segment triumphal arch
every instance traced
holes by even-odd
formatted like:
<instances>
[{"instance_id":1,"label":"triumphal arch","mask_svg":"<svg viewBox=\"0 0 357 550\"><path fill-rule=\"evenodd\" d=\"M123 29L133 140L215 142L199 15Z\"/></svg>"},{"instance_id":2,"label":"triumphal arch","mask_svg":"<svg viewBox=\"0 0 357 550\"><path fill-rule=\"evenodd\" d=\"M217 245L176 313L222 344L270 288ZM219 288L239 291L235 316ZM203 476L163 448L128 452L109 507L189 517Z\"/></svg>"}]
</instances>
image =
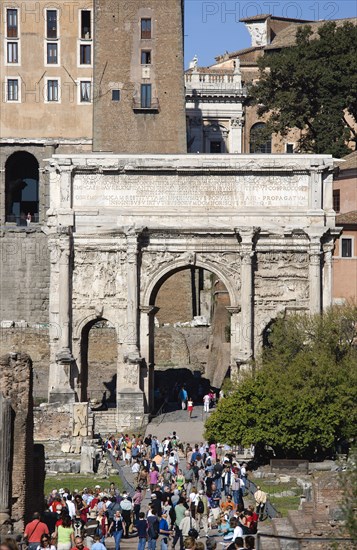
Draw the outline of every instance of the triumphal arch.
<instances>
[{"instance_id":1,"label":"triumphal arch","mask_svg":"<svg viewBox=\"0 0 357 550\"><path fill-rule=\"evenodd\" d=\"M190 266L202 267L212 272L224 283L229 295L230 331L230 366L232 375L249 366L261 347L264 330L278 314L299 310L320 312L331 304L331 267L333 243L337 233L332 205L332 157L324 155L145 155L92 154L68 156L55 155L49 160L50 182L50 206L46 228L51 256L50 305L50 337L51 359L49 383L49 398L51 402L85 400L83 392L83 357L84 335L90 326L102 319L110 322L116 329L117 349L117 429L137 425L152 406L154 382L153 332L157 289L171 273Z\"/></svg>"}]
</instances>

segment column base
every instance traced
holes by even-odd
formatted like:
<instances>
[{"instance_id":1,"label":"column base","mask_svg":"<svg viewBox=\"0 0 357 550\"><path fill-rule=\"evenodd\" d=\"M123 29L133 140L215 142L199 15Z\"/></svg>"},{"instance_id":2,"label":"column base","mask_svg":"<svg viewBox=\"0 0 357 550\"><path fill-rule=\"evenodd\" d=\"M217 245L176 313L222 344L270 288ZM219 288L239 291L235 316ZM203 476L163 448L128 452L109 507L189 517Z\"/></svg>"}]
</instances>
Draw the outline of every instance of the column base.
<instances>
[{"instance_id":1,"label":"column base","mask_svg":"<svg viewBox=\"0 0 357 550\"><path fill-rule=\"evenodd\" d=\"M122 431L126 429L137 429L144 424L145 415L144 412L144 395L141 390L132 388L125 388L118 392L117 393L117 430Z\"/></svg>"},{"instance_id":2,"label":"column base","mask_svg":"<svg viewBox=\"0 0 357 550\"><path fill-rule=\"evenodd\" d=\"M54 404L54 403L67 404L71 404L75 402L76 400L76 395L74 390L70 388L53 388L49 393L49 403Z\"/></svg>"}]
</instances>

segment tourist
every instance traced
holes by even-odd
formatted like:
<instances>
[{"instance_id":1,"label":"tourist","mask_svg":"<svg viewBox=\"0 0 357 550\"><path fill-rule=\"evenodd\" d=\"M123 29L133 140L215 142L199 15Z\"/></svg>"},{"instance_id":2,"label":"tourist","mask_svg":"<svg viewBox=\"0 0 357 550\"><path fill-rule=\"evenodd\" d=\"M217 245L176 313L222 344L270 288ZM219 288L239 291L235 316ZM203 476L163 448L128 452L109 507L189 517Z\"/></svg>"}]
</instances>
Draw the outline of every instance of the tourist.
<instances>
[{"instance_id":1,"label":"tourist","mask_svg":"<svg viewBox=\"0 0 357 550\"><path fill-rule=\"evenodd\" d=\"M236 537L232 543L228 546L227 550L244 550L244 542L242 537Z\"/></svg>"},{"instance_id":2,"label":"tourist","mask_svg":"<svg viewBox=\"0 0 357 550\"><path fill-rule=\"evenodd\" d=\"M196 550L197 546L196 547L196 542L195 538L191 537L186 537L186 538L184 542L184 549L191 550Z\"/></svg>"},{"instance_id":3,"label":"tourist","mask_svg":"<svg viewBox=\"0 0 357 550\"><path fill-rule=\"evenodd\" d=\"M74 545L74 532L71 519L68 515L65 515L62 520L62 524L56 527L57 550L70 550Z\"/></svg>"},{"instance_id":4,"label":"tourist","mask_svg":"<svg viewBox=\"0 0 357 550\"><path fill-rule=\"evenodd\" d=\"M80 536L76 536L75 539L75 546L70 550L89 550L89 548L84 545L83 538Z\"/></svg>"},{"instance_id":5,"label":"tourist","mask_svg":"<svg viewBox=\"0 0 357 550\"><path fill-rule=\"evenodd\" d=\"M188 394L185 388L183 386L180 390L179 395L179 399L181 403L182 410L185 410L186 408L186 403L188 398Z\"/></svg>"},{"instance_id":6,"label":"tourist","mask_svg":"<svg viewBox=\"0 0 357 550\"><path fill-rule=\"evenodd\" d=\"M194 406L194 404L192 398L190 397L187 402L187 411L188 409L189 419L193 418L192 417L192 414Z\"/></svg>"},{"instance_id":7,"label":"tourist","mask_svg":"<svg viewBox=\"0 0 357 550\"><path fill-rule=\"evenodd\" d=\"M205 413L209 413L210 403L210 398L209 394L205 394L203 398L204 410Z\"/></svg>"},{"instance_id":8,"label":"tourist","mask_svg":"<svg viewBox=\"0 0 357 550\"><path fill-rule=\"evenodd\" d=\"M160 550L168 550L168 543L169 537L172 533L169 527L167 520L168 516L166 512L167 511L164 511L160 520L159 525L159 536Z\"/></svg>"},{"instance_id":9,"label":"tourist","mask_svg":"<svg viewBox=\"0 0 357 550\"><path fill-rule=\"evenodd\" d=\"M28 545L28 550L37 550L37 548L40 544L42 536L45 534L49 535L49 530L47 525L40 520L40 515L37 511L33 515L33 520L25 526L24 534L24 538Z\"/></svg>"},{"instance_id":10,"label":"tourist","mask_svg":"<svg viewBox=\"0 0 357 550\"><path fill-rule=\"evenodd\" d=\"M242 504L244 507L243 495L244 483L237 473L235 473L232 478L230 488L232 492L234 504L237 506L238 504Z\"/></svg>"},{"instance_id":11,"label":"tourist","mask_svg":"<svg viewBox=\"0 0 357 550\"><path fill-rule=\"evenodd\" d=\"M221 493L219 489L218 491L216 484L212 482L212 488L210 498L209 497L209 502L213 516L215 523L218 520L220 512L220 505Z\"/></svg>"},{"instance_id":12,"label":"tourist","mask_svg":"<svg viewBox=\"0 0 357 550\"><path fill-rule=\"evenodd\" d=\"M254 494L254 497L256 505L256 512L259 516L259 520L263 520L264 511L266 506L267 494L263 491L261 490L260 486L257 486L257 490Z\"/></svg>"},{"instance_id":13,"label":"tourist","mask_svg":"<svg viewBox=\"0 0 357 550\"><path fill-rule=\"evenodd\" d=\"M248 550L254 550L255 548L255 539L253 536L249 535L245 537L245 546L244 548Z\"/></svg>"},{"instance_id":14,"label":"tourist","mask_svg":"<svg viewBox=\"0 0 357 550\"><path fill-rule=\"evenodd\" d=\"M199 528L202 528L206 537L208 536L208 524L209 506L207 496L205 495L203 490L200 490L198 496L196 511L197 521Z\"/></svg>"},{"instance_id":15,"label":"tourist","mask_svg":"<svg viewBox=\"0 0 357 550\"><path fill-rule=\"evenodd\" d=\"M176 516L174 528L175 528L175 533L173 541L173 547L174 549L177 542L178 540L180 543L180 550L182 550L183 546L183 539L182 532L180 528L180 524L183 519L185 516L186 508L184 504L185 502L184 498L181 496L178 503L175 508L175 512Z\"/></svg>"},{"instance_id":16,"label":"tourist","mask_svg":"<svg viewBox=\"0 0 357 550\"><path fill-rule=\"evenodd\" d=\"M100 537L99 535L95 535L94 538L94 543L91 550L106 550L106 548L104 544L100 541Z\"/></svg>"},{"instance_id":17,"label":"tourist","mask_svg":"<svg viewBox=\"0 0 357 550\"><path fill-rule=\"evenodd\" d=\"M140 487L137 487L135 492L133 496L133 510L135 519L138 520L141 507L141 502L142 504L143 498L142 491Z\"/></svg>"},{"instance_id":18,"label":"tourist","mask_svg":"<svg viewBox=\"0 0 357 550\"><path fill-rule=\"evenodd\" d=\"M159 521L157 516L154 510L150 507L148 513L147 517L148 527L148 550L156 550L156 543L159 536Z\"/></svg>"},{"instance_id":19,"label":"tourist","mask_svg":"<svg viewBox=\"0 0 357 550\"><path fill-rule=\"evenodd\" d=\"M41 538L40 544L37 548L37 550L56 550L56 546L53 544L51 544L52 541L50 535L44 534Z\"/></svg>"},{"instance_id":20,"label":"tourist","mask_svg":"<svg viewBox=\"0 0 357 550\"><path fill-rule=\"evenodd\" d=\"M153 465L150 469L149 476L150 487L150 491L153 492L155 489L158 482L159 476L159 474L158 469L157 471Z\"/></svg>"},{"instance_id":21,"label":"tourist","mask_svg":"<svg viewBox=\"0 0 357 550\"><path fill-rule=\"evenodd\" d=\"M122 494L123 498L120 503L120 506L122 515L124 522L124 531L123 538L128 538L129 536L129 529L132 522L131 516L133 509L133 503L126 492Z\"/></svg>"},{"instance_id":22,"label":"tourist","mask_svg":"<svg viewBox=\"0 0 357 550\"><path fill-rule=\"evenodd\" d=\"M19 550L18 546L15 540L11 538L6 538L5 540L1 541L0 546L0 550Z\"/></svg>"},{"instance_id":23,"label":"tourist","mask_svg":"<svg viewBox=\"0 0 357 550\"><path fill-rule=\"evenodd\" d=\"M185 510L184 516L179 525L179 528L182 534L183 538L188 537L191 529L193 529L197 530L198 526L195 519L192 518L190 514L189 510Z\"/></svg>"},{"instance_id":24,"label":"tourist","mask_svg":"<svg viewBox=\"0 0 357 550\"><path fill-rule=\"evenodd\" d=\"M124 530L125 524L125 523L121 514L120 510L116 510L114 518L113 521L110 526L108 532L108 536L112 535L114 537L115 545L115 550L120 550L120 542L122 538Z\"/></svg>"},{"instance_id":25,"label":"tourist","mask_svg":"<svg viewBox=\"0 0 357 550\"><path fill-rule=\"evenodd\" d=\"M146 519L145 518L145 513L140 511L138 520L135 520L135 526L137 530L138 538L138 543L137 550L144 550L145 548L146 543L148 534L148 523Z\"/></svg>"}]
</instances>

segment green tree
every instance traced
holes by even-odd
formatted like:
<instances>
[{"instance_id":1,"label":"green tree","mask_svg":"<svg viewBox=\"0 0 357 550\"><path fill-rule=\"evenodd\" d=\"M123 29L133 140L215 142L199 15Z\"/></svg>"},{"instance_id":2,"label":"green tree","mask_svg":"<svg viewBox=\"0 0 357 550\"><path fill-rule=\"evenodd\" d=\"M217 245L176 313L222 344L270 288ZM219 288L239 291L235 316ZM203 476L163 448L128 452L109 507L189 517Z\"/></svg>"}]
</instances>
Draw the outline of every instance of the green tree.
<instances>
[{"instance_id":1,"label":"green tree","mask_svg":"<svg viewBox=\"0 0 357 550\"><path fill-rule=\"evenodd\" d=\"M302 129L298 152L328 153L340 157L350 152L347 146L347 141L354 141L356 149L357 143L356 123L357 119L357 25L347 22L339 27L333 22L329 22L318 28L318 38L312 38L311 26L303 26L297 30L295 46L281 49L280 52L267 54L259 60L260 70L260 81L251 88L252 103L258 105L258 116L267 115L268 119L265 133L262 137L262 141L273 132L286 136L291 128Z\"/></svg>"},{"instance_id":2,"label":"green tree","mask_svg":"<svg viewBox=\"0 0 357 550\"><path fill-rule=\"evenodd\" d=\"M210 440L221 441L231 444L241 443L246 446L254 444L258 447L271 446L278 457L304 457L323 456L335 448L340 439L351 439L356 435L357 407L357 352L355 347L357 332L357 308L353 306L332 308L322 316L297 315L277 320L270 335L269 344L262 355L261 364L251 375L247 375L227 397L219 402L217 409L207 421L205 437Z\"/></svg>"}]
</instances>

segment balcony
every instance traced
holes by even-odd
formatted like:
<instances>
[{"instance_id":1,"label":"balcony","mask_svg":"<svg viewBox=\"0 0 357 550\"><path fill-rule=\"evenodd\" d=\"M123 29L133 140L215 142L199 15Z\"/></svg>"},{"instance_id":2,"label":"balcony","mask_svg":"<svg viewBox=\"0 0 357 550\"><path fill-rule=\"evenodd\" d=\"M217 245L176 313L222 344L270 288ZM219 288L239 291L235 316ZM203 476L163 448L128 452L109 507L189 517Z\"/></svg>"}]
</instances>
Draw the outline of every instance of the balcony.
<instances>
[{"instance_id":1,"label":"balcony","mask_svg":"<svg viewBox=\"0 0 357 550\"><path fill-rule=\"evenodd\" d=\"M240 73L206 72L208 73L197 72L193 71L185 74L186 97L198 97L211 96L219 98L220 97L232 97L243 100L247 95L247 89L241 85L241 77Z\"/></svg>"},{"instance_id":2,"label":"balcony","mask_svg":"<svg viewBox=\"0 0 357 550\"><path fill-rule=\"evenodd\" d=\"M141 99L135 99L134 97L133 102L133 110L136 112L150 113L154 113L159 112L160 108L159 102L158 98L151 99L151 101L149 102L143 103Z\"/></svg>"}]
</instances>

